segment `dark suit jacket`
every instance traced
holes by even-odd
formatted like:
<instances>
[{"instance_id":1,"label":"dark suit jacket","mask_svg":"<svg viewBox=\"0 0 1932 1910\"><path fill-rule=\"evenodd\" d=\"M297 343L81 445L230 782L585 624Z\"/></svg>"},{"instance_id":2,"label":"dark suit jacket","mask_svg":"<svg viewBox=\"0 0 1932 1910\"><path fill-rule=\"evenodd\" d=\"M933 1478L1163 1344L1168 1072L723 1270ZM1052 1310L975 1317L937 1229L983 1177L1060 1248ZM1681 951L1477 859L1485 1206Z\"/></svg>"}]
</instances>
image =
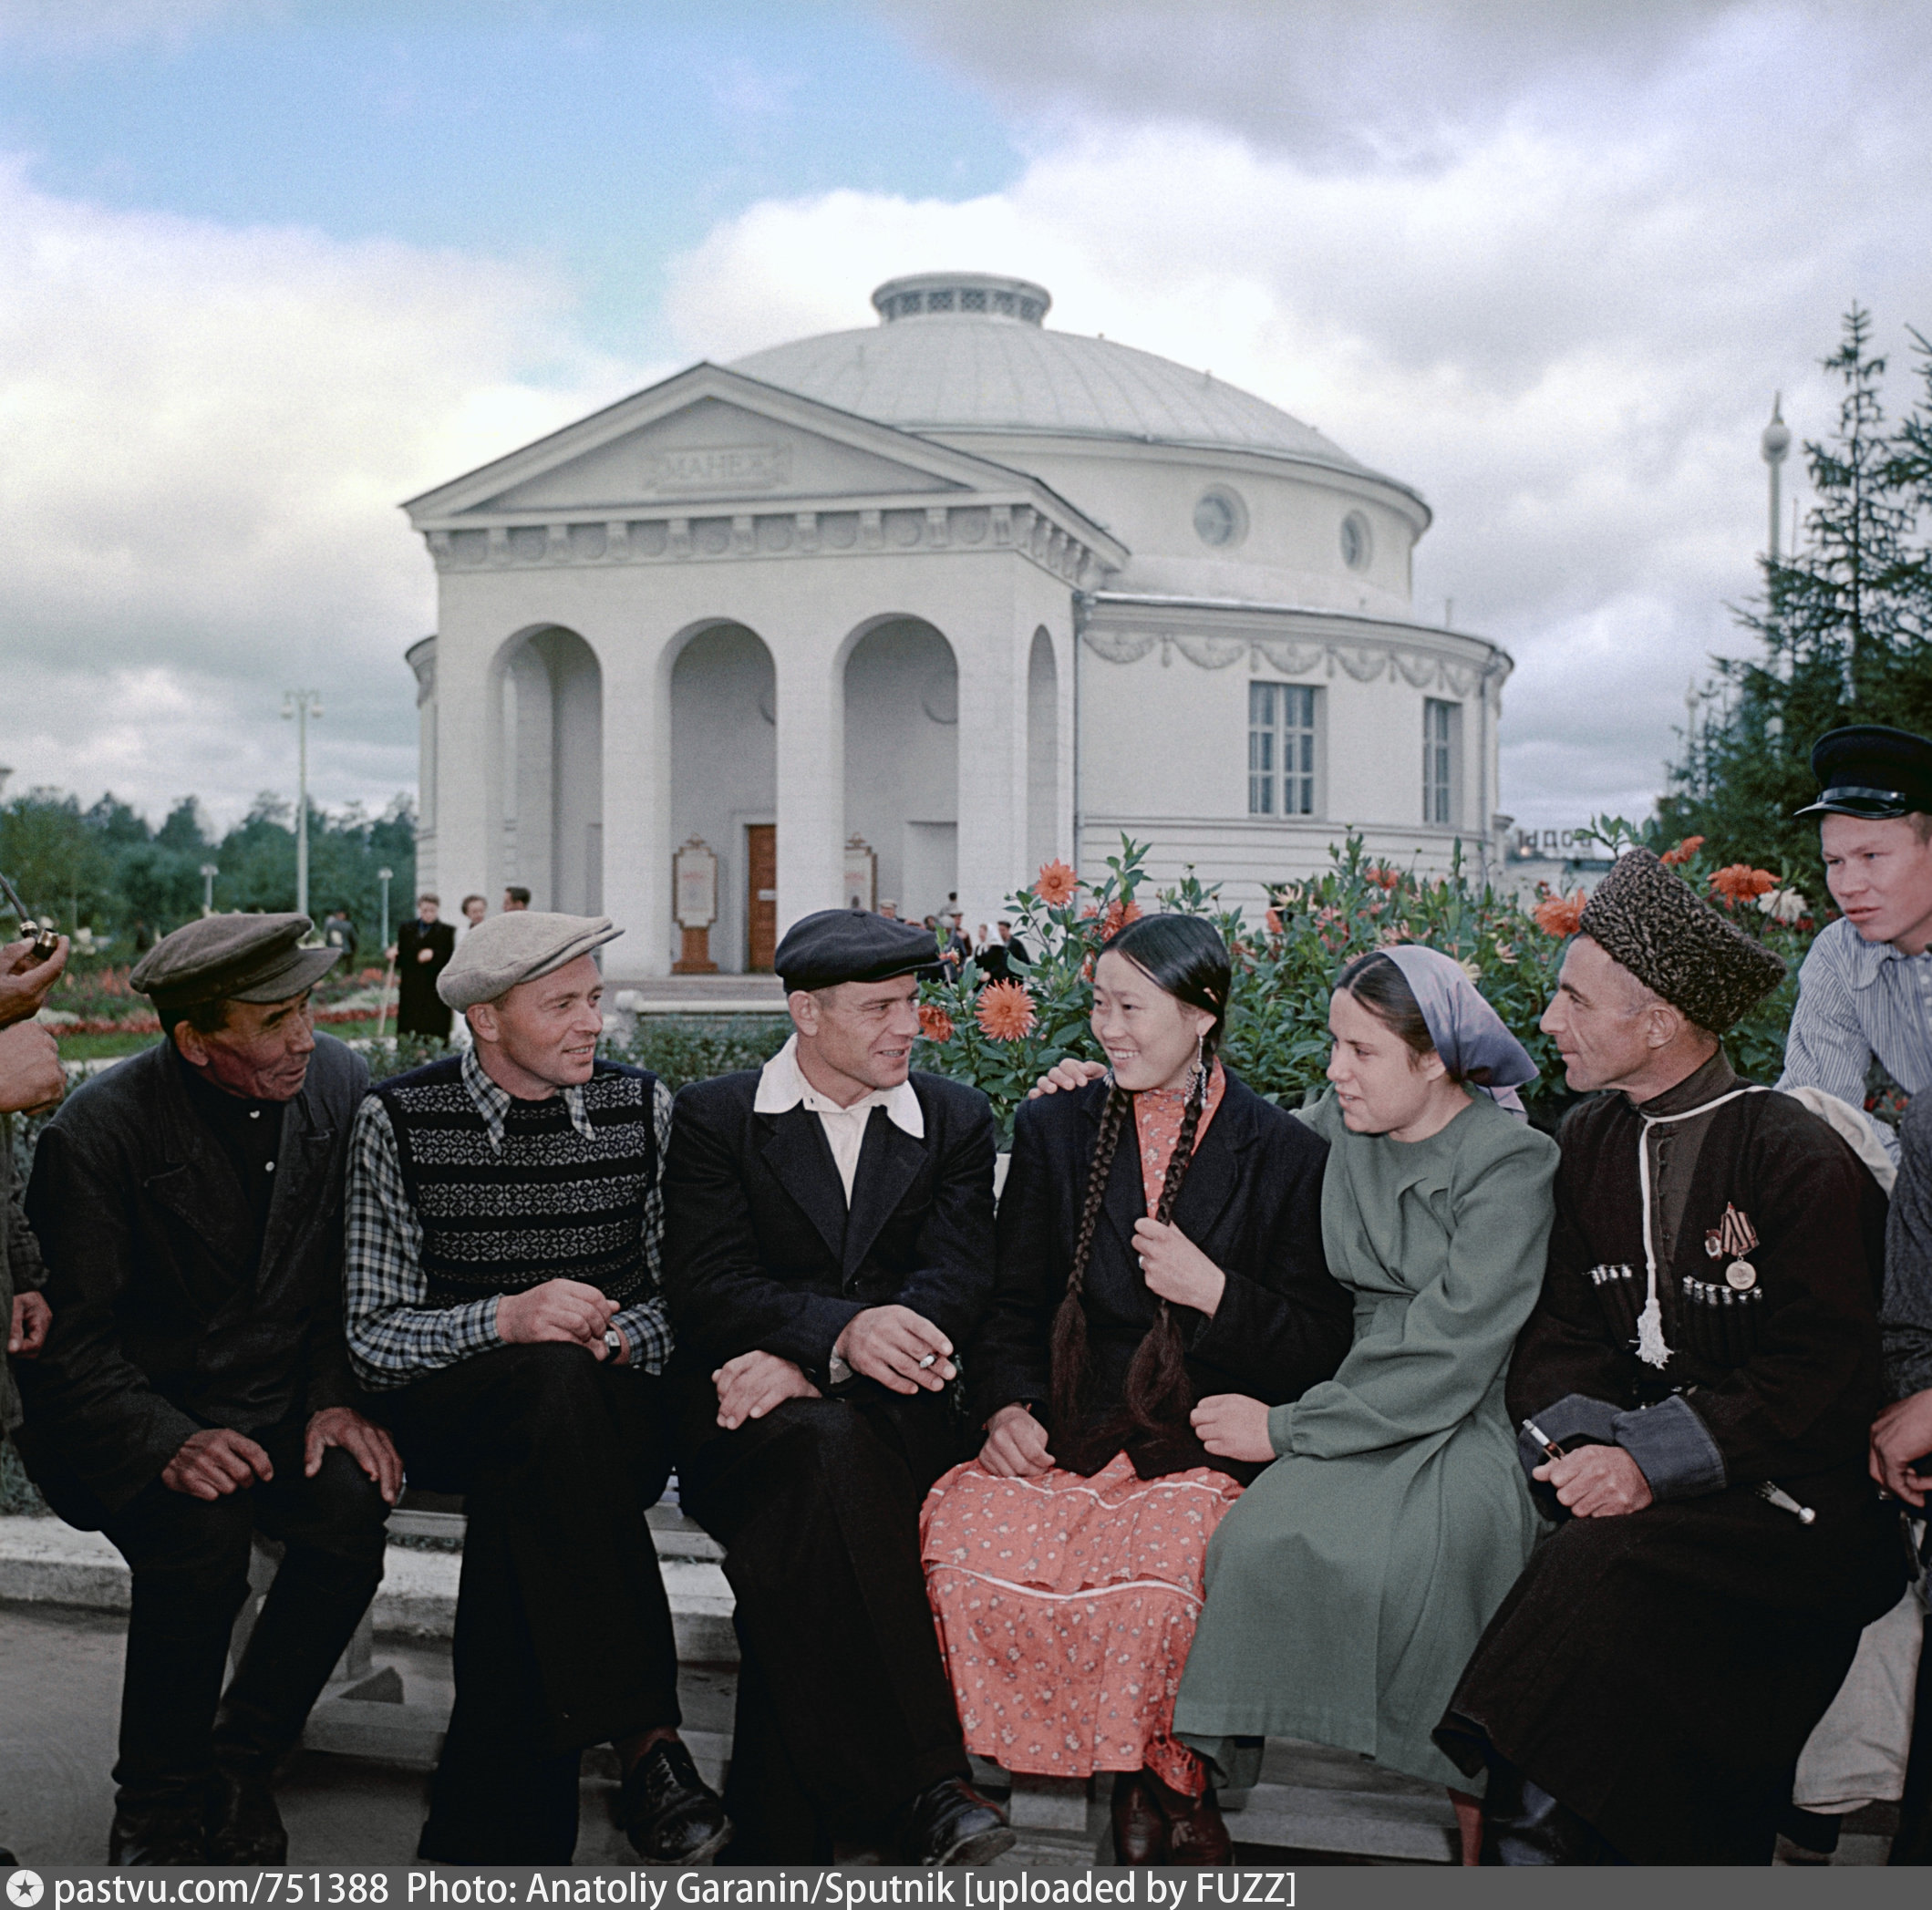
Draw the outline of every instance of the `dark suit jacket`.
<instances>
[{"instance_id":1,"label":"dark suit jacket","mask_svg":"<svg viewBox=\"0 0 1932 1910\"><path fill-rule=\"evenodd\" d=\"M706 1375L723 1360L757 1348L778 1354L822 1380L833 1345L854 1315L873 1306L899 1303L930 1319L959 1347L968 1342L992 1288L995 1253L992 1186L995 1131L989 1103L978 1090L927 1073L910 1077L926 1124L923 1142L905 1134L875 1107L866 1129L849 1213L838 1172L818 1116L801 1106L776 1117L753 1111L759 1073L749 1070L687 1086L677 1095L665 1177L666 1286L682 1359L699 1361Z\"/></svg>"},{"instance_id":2,"label":"dark suit jacket","mask_svg":"<svg viewBox=\"0 0 1932 1910\"><path fill-rule=\"evenodd\" d=\"M427 924L414 917L400 925L397 934L398 959L397 976L400 1001L414 1006L439 1009L443 1007L436 991L436 981L453 955L456 944L455 925L444 920ZM425 948L432 952L432 959L425 963L418 958Z\"/></svg>"},{"instance_id":3,"label":"dark suit jacket","mask_svg":"<svg viewBox=\"0 0 1932 1910\"><path fill-rule=\"evenodd\" d=\"M1223 1099L1197 1148L1172 1219L1226 1275L1224 1296L1213 1317L1180 1311L1195 1399L1232 1391L1279 1405L1333 1375L1351 1342L1352 1303L1327 1271L1319 1208L1328 1145L1293 1115L1264 1100L1229 1073ZM1021 1105L998 1219L999 1270L996 1296L966 1359L969 1419L979 1425L1004 1405L1025 1401L1045 1414L1051 1396L1050 1327L1067 1287L1107 1086L1100 1082ZM1159 1307L1139 1268L1132 1227L1149 1212L1133 1136L1124 1132L1112 1163L1083 1286L1093 1412L1080 1428L1052 1428L1055 1458L1070 1465L1088 1435L1122 1402L1128 1368Z\"/></svg>"},{"instance_id":4,"label":"dark suit jacket","mask_svg":"<svg viewBox=\"0 0 1932 1910\"><path fill-rule=\"evenodd\" d=\"M336 1038L318 1034L302 1093L284 1106L275 1178L255 1281L244 1278L253 1241L247 1204L227 1154L195 1113L172 1045L165 1040L97 1076L72 1095L40 1136L26 1204L44 1255L53 1327L41 1358L18 1366L27 1418L17 1440L31 1473L64 1518L88 1526L124 1505L157 1476L188 1436L208 1425L255 1432L289 1415L355 1400L342 1326L343 1192L350 1123L369 1080L364 1061Z\"/></svg>"}]
</instances>

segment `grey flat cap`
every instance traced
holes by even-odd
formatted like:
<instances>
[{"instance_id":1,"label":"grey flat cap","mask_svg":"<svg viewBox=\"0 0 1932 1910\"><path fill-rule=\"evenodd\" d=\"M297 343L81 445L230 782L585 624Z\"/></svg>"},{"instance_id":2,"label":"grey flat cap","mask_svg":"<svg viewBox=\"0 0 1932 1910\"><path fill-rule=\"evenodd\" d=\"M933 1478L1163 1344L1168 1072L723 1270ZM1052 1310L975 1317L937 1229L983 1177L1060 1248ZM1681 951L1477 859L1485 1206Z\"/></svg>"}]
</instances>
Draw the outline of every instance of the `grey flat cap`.
<instances>
[{"instance_id":1,"label":"grey flat cap","mask_svg":"<svg viewBox=\"0 0 1932 1910\"><path fill-rule=\"evenodd\" d=\"M220 1000L262 1003L285 1000L309 990L338 960L341 950L299 946L314 925L306 915L292 914L213 915L191 923L167 935L143 956L129 976L131 986L149 995L160 1009L187 1008Z\"/></svg>"},{"instance_id":2,"label":"grey flat cap","mask_svg":"<svg viewBox=\"0 0 1932 1910\"><path fill-rule=\"evenodd\" d=\"M440 1000L459 1012L479 1003L494 1001L519 984L545 976L624 934L606 917L584 917L554 913L522 910L501 913L470 929L437 980Z\"/></svg>"}]
</instances>

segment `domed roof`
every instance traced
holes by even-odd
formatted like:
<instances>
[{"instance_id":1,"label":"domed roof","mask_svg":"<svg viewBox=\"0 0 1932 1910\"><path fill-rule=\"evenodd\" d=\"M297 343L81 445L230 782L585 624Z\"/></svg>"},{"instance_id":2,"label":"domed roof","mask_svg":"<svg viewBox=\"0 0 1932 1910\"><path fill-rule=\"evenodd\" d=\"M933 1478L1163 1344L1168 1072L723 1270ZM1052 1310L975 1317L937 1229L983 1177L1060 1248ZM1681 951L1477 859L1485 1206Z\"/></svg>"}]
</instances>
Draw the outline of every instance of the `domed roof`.
<instances>
[{"instance_id":1,"label":"domed roof","mask_svg":"<svg viewBox=\"0 0 1932 1910\"><path fill-rule=\"evenodd\" d=\"M1041 320L1051 301L1045 289L1023 280L969 274L932 274L891 280L873 294L883 321L878 328L822 335L760 351L734 362L733 371L913 433L997 432L1116 439L1200 449L1240 450L1370 475L1363 466L1317 430L1248 392L1164 358L1104 339L1042 329Z\"/></svg>"}]
</instances>

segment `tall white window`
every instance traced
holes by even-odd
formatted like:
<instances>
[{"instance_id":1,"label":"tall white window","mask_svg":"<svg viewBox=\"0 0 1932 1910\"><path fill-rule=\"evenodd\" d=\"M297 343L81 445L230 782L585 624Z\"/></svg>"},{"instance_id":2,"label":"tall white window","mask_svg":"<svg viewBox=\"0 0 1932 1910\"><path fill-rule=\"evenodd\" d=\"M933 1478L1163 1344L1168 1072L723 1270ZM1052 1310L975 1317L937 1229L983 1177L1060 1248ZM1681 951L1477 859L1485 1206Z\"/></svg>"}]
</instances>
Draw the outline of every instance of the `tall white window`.
<instances>
[{"instance_id":1,"label":"tall white window","mask_svg":"<svg viewBox=\"0 0 1932 1910\"><path fill-rule=\"evenodd\" d=\"M1317 689L1300 686L1257 682L1250 684L1248 812L1253 815L1312 815L1316 813L1317 775Z\"/></svg>"},{"instance_id":2,"label":"tall white window","mask_svg":"<svg viewBox=\"0 0 1932 1910\"><path fill-rule=\"evenodd\" d=\"M1424 823L1454 826L1462 822L1462 705L1436 699L1426 699L1423 706L1424 724L1422 790Z\"/></svg>"}]
</instances>

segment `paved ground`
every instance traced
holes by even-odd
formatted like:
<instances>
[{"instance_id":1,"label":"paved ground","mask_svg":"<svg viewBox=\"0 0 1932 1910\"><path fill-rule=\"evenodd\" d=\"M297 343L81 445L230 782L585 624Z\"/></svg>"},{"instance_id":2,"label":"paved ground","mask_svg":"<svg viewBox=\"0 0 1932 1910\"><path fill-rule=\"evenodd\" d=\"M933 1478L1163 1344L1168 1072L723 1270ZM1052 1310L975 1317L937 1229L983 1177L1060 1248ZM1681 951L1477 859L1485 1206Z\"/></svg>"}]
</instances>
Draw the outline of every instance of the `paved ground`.
<instances>
[{"instance_id":1,"label":"paved ground","mask_svg":"<svg viewBox=\"0 0 1932 1910\"><path fill-rule=\"evenodd\" d=\"M117 1615L44 1605L0 1605L0 1839L29 1864L96 1864L105 1860L125 1619ZM1314 1865L1451 1861L1451 1820L1442 1793L1379 1771L1366 1761L1316 1747L1271 1741L1262 1782L1230 1823L1241 1860ZM278 1789L294 1864L405 1863L412 1859L423 1810L423 1775L356 1759L305 1750L294 1760ZM1026 1832L1007 1866L1089 1862L1105 1825L1103 1795ZM680 1682L687 1730L704 1764L728 1731L734 1680L729 1668L687 1665ZM631 1854L608 1818L615 1777L607 1752L587 1757L577 1862L589 1864L626 1862ZM448 1698L448 1651L438 1645L377 1638L377 1658L399 1669L412 1703ZM1834 1862L1839 1864L1883 1864L1889 1823L1853 1822Z\"/></svg>"}]
</instances>

